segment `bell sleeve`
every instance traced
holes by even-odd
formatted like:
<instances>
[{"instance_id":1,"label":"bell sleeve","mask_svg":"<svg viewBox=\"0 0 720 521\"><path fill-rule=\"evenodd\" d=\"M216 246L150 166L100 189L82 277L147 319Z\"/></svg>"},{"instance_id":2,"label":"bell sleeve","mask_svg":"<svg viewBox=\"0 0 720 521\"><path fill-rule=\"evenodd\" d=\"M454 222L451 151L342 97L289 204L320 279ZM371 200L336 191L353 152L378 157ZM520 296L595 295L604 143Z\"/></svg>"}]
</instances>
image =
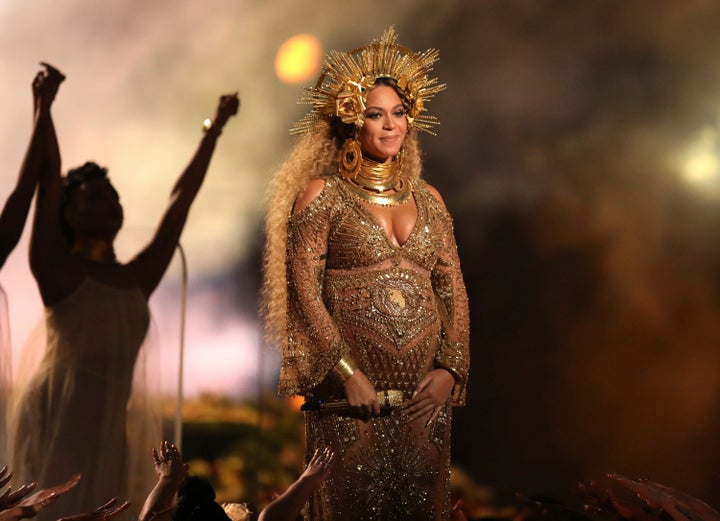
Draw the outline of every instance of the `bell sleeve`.
<instances>
[{"instance_id":1,"label":"bell sleeve","mask_svg":"<svg viewBox=\"0 0 720 521\"><path fill-rule=\"evenodd\" d=\"M280 372L279 391L280 395L309 395L315 387L323 381L328 373L349 349L327 309L323 300L323 288L328 236L330 232L333 207L332 198L329 194L330 188L327 183L324 189L307 207L289 217L286 260L287 280L287 337L283 346Z\"/></svg>"},{"instance_id":2,"label":"bell sleeve","mask_svg":"<svg viewBox=\"0 0 720 521\"><path fill-rule=\"evenodd\" d=\"M451 217L444 207L438 204L438 213L436 235L438 242L438 257L431 273L431 279L441 320L441 341L436 354L435 365L451 372L457 381L452 395L453 405L460 406L465 404L466 386L470 363L469 340L469 314L468 299L460 265Z\"/></svg>"}]
</instances>

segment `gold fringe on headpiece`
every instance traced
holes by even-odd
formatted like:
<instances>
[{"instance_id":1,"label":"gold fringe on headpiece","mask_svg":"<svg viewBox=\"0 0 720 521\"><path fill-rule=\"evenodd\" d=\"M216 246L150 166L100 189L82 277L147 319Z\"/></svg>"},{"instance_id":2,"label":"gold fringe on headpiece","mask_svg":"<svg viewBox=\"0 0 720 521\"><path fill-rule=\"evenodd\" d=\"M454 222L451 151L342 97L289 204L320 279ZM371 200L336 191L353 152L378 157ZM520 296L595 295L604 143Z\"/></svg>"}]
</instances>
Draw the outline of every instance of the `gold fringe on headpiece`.
<instances>
[{"instance_id":1,"label":"gold fringe on headpiece","mask_svg":"<svg viewBox=\"0 0 720 521\"><path fill-rule=\"evenodd\" d=\"M424 114L426 102L439 92L445 89L446 84L438 84L438 79L428 77L440 55L437 49L429 49L421 53L415 53L397 43L397 34L392 26L385 31L380 39L350 52L331 50L325 58L321 74L315 86L306 90L307 95L298 103L312 105L312 110L291 129L291 134L304 134L310 132L316 121L320 119L330 120L336 116L344 123L361 127L364 122L364 115L367 94L378 78L390 78L396 81L399 89L403 94L408 123L418 129L433 134L432 126L439 124L436 117Z\"/></svg>"}]
</instances>

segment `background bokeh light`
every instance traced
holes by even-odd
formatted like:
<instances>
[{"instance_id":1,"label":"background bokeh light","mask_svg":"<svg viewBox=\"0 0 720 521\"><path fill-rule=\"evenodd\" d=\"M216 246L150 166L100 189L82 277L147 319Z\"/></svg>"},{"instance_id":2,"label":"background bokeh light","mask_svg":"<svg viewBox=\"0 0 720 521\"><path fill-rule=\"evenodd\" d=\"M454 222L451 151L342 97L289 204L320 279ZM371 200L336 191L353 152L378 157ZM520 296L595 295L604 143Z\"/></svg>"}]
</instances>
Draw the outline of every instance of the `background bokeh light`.
<instances>
[{"instance_id":1,"label":"background bokeh light","mask_svg":"<svg viewBox=\"0 0 720 521\"><path fill-rule=\"evenodd\" d=\"M320 43L317 38L312 35L306 34L300 34L292 37L282 43L277 52L275 59L275 68L278 78L285 83L296 84L306 82L310 82L317 74L322 56L322 48Z\"/></svg>"}]
</instances>

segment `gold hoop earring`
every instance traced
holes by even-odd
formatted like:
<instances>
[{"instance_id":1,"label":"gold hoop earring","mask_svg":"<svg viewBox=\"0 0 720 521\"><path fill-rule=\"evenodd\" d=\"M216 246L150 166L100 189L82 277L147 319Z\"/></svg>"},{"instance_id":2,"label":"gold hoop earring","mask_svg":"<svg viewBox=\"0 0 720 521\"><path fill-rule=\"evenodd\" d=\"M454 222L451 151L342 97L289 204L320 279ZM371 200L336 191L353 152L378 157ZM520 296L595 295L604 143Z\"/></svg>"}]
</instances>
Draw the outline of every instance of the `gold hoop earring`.
<instances>
[{"instance_id":1,"label":"gold hoop earring","mask_svg":"<svg viewBox=\"0 0 720 521\"><path fill-rule=\"evenodd\" d=\"M354 178L359 173L362 162L362 152L359 144L354 138L349 138L344 143L340 152L339 171L340 175L346 178Z\"/></svg>"}]
</instances>

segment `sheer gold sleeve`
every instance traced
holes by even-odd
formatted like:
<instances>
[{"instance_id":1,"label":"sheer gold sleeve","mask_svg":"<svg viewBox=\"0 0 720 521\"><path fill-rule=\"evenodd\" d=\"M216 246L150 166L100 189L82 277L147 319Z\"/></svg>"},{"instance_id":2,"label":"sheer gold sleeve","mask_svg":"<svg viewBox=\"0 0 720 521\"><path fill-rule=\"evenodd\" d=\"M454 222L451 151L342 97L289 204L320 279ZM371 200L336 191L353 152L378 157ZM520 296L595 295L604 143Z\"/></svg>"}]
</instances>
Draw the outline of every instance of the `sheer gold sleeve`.
<instances>
[{"instance_id":1,"label":"sheer gold sleeve","mask_svg":"<svg viewBox=\"0 0 720 521\"><path fill-rule=\"evenodd\" d=\"M465 405L466 385L470 362L469 341L469 314L468 299L460 265L451 217L443 207L439 207L436 220L437 228L436 233L440 245L438 259L431 273L432 284L435 292L442 323L442 336L440 345L436 354L436 366L446 369L454 375L456 384L453 394L453 405Z\"/></svg>"},{"instance_id":2,"label":"sheer gold sleeve","mask_svg":"<svg viewBox=\"0 0 720 521\"><path fill-rule=\"evenodd\" d=\"M328 237L332 217L333 203L327 184L322 192L305 208L289 218L287 249L288 314L287 339L283 347L280 372L279 393L285 395L307 394L320 383L348 350L337 328L324 303L322 293Z\"/></svg>"}]
</instances>

